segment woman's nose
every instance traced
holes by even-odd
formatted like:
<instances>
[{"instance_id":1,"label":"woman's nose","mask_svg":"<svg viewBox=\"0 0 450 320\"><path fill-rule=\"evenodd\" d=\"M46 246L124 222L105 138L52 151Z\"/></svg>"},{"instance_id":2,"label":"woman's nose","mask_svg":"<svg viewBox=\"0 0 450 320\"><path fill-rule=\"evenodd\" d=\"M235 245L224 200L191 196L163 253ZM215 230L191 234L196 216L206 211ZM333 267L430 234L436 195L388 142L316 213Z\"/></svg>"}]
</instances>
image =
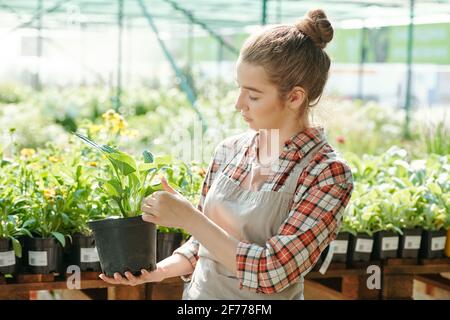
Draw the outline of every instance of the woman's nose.
<instances>
[{"instance_id":1,"label":"woman's nose","mask_svg":"<svg viewBox=\"0 0 450 320\"><path fill-rule=\"evenodd\" d=\"M244 96L240 93L235 103L235 109L238 111L245 109L245 105L243 97Z\"/></svg>"}]
</instances>

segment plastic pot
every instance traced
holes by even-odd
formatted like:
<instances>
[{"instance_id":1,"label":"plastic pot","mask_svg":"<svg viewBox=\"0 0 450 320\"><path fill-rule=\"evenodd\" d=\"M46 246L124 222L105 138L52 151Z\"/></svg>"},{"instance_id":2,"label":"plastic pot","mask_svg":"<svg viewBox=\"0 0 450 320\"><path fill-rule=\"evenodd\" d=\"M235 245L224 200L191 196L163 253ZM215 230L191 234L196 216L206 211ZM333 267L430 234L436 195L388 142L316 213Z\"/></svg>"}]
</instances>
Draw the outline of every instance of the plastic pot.
<instances>
[{"instance_id":1,"label":"plastic pot","mask_svg":"<svg viewBox=\"0 0 450 320\"><path fill-rule=\"evenodd\" d=\"M447 233L447 230L439 230L435 231L423 230L422 234L421 245L419 256L420 258L427 259L442 258L444 255L444 251Z\"/></svg>"},{"instance_id":2,"label":"plastic pot","mask_svg":"<svg viewBox=\"0 0 450 320\"><path fill-rule=\"evenodd\" d=\"M373 249L373 237L367 234L363 233L357 233L356 237L355 235L350 235L349 243L348 256L348 262L370 261L372 249Z\"/></svg>"},{"instance_id":3,"label":"plastic pot","mask_svg":"<svg viewBox=\"0 0 450 320\"><path fill-rule=\"evenodd\" d=\"M421 243L421 239L423 230L420 228L408 228L402 230L404 234L400 236L399 243L398 258L418 258Z\"/></svg>"},{"instance_id":4,"label":"plastic pot","mask_svg":"<svg viewBox=\"0 0 450 320\"><path fill-rule=\"evenodd\" d=\"M17 271L17 260L13 247L11 239L7 238L0 238L0 274L15 274Z\"/></svg>"},{"instance_id":5,"label":"plastic pot","mask_svg":"<svg viewBox=\"0 0 450 320\"><path fill-rule=\"evenodd\" d=\"M80 271L101 271L100 261L98 255L97 249L96 249L94 236L88 236L80 234L73 234L72 237L72 242L67 246L66 257L67 265L76 265L80 267Z\"/></svg>"},{"instance_id":6,"label":"plastic pot","mask_svg":"<svg viewBox=\"0 0 450 320\"><path fill-rule=\"evenodd\" d=\"M348 249L349 245L350 233L346 232L339 232L335 240L331 242L330 246L333 246L333 253L332 262L345 262L347 261Z\"/></svg>"},{"instance_id":7,"label":"plastic pot","mask_svg":"<svg viewBox=\"0 0 450 320\"><path fill-rule=\"evenodd\" d=\"M157 231L157 260L158 262L172 255L173 251L179 247L180 247L183 237L182 233L175 232L171 232L167 233Z\"/></svg>"},{"instance_id":8,"label":"plastic pot","mask_svg":"<svg viewBox=\"0 0 450 320\"><path fill-rule=\"evenodd\" d=\"M26 267L24 271L34 274L40 274L61 273L63 269L63 247L55 238L51 237L52 238L25 238L25 243L23 253L23 261Z\"/></svg>"},{"instance_id":9,"label":"plastic pot","mask_svg":"<svg viewBox=\"0 0 450 320\"><path fill-rule=\"evenodd\" d=\"M87 222L93 232L102 270L108 276L112 277L116 271L122 275L128 270L135 275L140 275L143 268L151 271L156 269L156 228L155 224L143 221L141 216L127 218L107 219Z\"/></svg>"},{"instance_id":10,"label":"plastic pot","mask_svg":"<svg viewBox=\"0 0 450 320\"><path fill-rule=\"evenodd\" d=\"M381 260L389 258L396 258L398 254L399 242L399 235L392 231L379 231L374 234L374 244L372 254L372 260Z\"/></svg>"}]
</instances>

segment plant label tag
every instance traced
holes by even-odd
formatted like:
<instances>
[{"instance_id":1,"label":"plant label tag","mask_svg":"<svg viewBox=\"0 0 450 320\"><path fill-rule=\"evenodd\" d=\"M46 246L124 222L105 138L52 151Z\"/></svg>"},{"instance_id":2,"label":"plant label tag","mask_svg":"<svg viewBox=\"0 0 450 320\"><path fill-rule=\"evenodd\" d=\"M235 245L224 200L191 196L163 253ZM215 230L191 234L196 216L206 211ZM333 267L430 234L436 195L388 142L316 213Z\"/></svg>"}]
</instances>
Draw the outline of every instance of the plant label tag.
<instances>
[{"instance_id":1,"label":"plant label tag","mask_svg":"<svg viewBox=\"0 0 450 320\"><path fill-rule=\"evenodd\" d=\"M96 247L92 248L80 248L80 261L83 263L89 263L98 262L99 260L98 252L97 251Z\"/></svg>"},{"instance_id":2,"label":"plant label tag","mask_svg":"<svg viewBox=\"0 0 450 320\"><path fill-rule=\"evenodd\" d=\"M355 252L368 253L369 253L372 251L373 243L373 239L362 239L358 238L356 244Z\"/></svg>"},{"instance_id":3,"label":"plant label tag","mask_svg":"<svg viewBox=\"0 0 450 320\"><path fill-rule=\"evenodd\" d=\"M421 240L421 236L406 236L405 239L404 245L404 249L418 249L420 248Z\"/></svg>"},{"instance_id":4,"label":"plant label tag","mask_svg":"<svg viewBox=\"0 0 450 320\"><path fill-rule=\"evenodd\" d=\"M330 247L333 247L333 250L335 254L345 254L347 253L348 241L346 240L335 240L331 242Z\"/></svg>"},{"instance_id":5,"label":"plant label tag","mask_svg":"<svg viewBox=\"0 0 450 320\"><path fill-rule=\"evenodd\" d=\"M399 241L399 237L384 237L382 240L382 250L385 251L397 250L398 248Z\"/></svg>"},{"instance_id":6,"label":"plant label tag","mask_svg":"<svg viewBox=\"0 0 450 320\"><path fill-rule=\"evenodd\" d=\"M15 255L14 251L7 251L5 252L0 252L0 267L5 267L15 265Z\"/></svg>"},{"instance_id":7,"label":"plant label tag","mask_svg":"<svg viewBox=\"0 0 450 320\"><path fill-rule=\"evenodd\" d=\"M47 258L47 252L45 251L29 251L28 254L29 261L28 261L30 266L46 266L48 265Z\"/></svg>"},{"instance_id":8,"label":"plant label tag","mask_svg":"<svg viewBox=\"0 0 450 320\"><path fill-rule=\"evenodd\" d=\"M443 250L445 247L446 237L444 236L440 237L436 237L432 238L431 245L431 250L434 251Z\"/></svg>"},{"instance_id":9,"label":"plant label tag","mask_svg":"<svg viewBox=\"0 0 450 320\"><path fill-rule=\"evenodd\" d=\"M331 263L334 252L334 248L331 244L329 247L329 249L327 255L322 264L319 270L319 271L321 274L325 274L326 270L327 270L330 263Z\"/></svg>"}]
</instances>

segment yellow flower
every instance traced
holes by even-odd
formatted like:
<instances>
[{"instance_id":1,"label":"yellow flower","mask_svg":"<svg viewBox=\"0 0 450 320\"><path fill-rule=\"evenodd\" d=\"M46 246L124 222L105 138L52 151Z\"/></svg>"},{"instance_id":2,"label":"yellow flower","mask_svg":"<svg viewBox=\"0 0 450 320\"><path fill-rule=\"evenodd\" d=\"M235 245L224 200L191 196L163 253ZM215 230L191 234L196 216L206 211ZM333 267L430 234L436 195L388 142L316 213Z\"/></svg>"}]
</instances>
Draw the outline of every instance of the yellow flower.
<instances>
[{"instance_id":1,"label":"yellow flower","mask_svg":"<svg viewBox=\"0 0 450 320\"><path fill-rule=\"evenodd\" d=\"M87 164L92 167L97 167L98 163L97 165L97 162L88 162Z\"/></svg>"},{"instance_id":2,"label":"yellow flower","mask_svg":"<svg viewBox=\"0 0 450 320\"><path fill-rule=\"evenodd\" d=\"M26 159L32 157L34 154L35 156L36 151L33 149L29 148L25 148L20 151L20 153L21 157Z\"/></svg>"},{"instance_id":3,"label":"yellow flower","mask_svg":"<svg viewBox=\"0 0 450 320\"><path fill-rule=\"evenodd\" d=\"M92 124L94 125L90 125L88 129L90 134L94 135L101 131L103 127L102 125L96 125Z\"/></svg>"},{"instance_id":4,"label":"yellow flower","mask_svg":"<svg viewBox=\"0 0 450 320\"><path fill-rule=\"evenodd\" d=\"M50 201L54 199L56 195L56 193L54 189L44 189L44 198L48 201Z\"/></svg>"},{"instance_id":5,"label":"yellow flower","mask_svg":"<svg viewBox=\"0 0 450 320\"><path fill-rule=\"evenodd\" d=\"M112 109L107 110L102 116L104 120L109 121L113 119L117 116L117 113Z\"/></svg>"},{"instance_id":6,"label":"yellow flower","mask_svg":"<svg viewBox=\"0 0 450 320\"><path fill-rule=\"evenodd\" d=\"M48 158L49 161L53 163L57 163L61 161L62 159L61 157L51 156Z\"/></svg>"}]
</instances>

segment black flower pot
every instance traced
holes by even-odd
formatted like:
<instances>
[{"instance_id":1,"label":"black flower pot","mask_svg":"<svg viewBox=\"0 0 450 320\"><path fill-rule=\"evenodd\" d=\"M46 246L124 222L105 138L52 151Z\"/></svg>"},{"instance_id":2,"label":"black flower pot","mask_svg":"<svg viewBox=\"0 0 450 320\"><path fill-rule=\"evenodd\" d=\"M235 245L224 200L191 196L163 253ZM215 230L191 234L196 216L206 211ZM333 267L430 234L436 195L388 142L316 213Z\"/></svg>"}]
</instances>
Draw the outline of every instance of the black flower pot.
<instances>
[{"instance_id":1,"label":"black flower pot","mask_svg":"<svg viewBox=\"0 0 450 320\"><path fill-rule=\"evenodd\" d=\"M333 253L332 262L345 262L347 261L349 242L350 237L350 233L346 232L339 232L335 240L331 242L330 246L333 246Z\"/></svg>"},{"instance_id":2,"label":"black flower pot","mask_svg":"<svg viewBox=\"0 0 450 320\"><path fill-rule=\"evenodd\" d=\"M23 261L25 265L25 272L35 274L40 274L61 273L63 270L63 248L59 241L52 237L53 238L25 238L25 241L23 253Z\"/></svg>"},{"instance_id":3,"label":"black flower pot","mask_svg":"<svg viewBox=\"0 0 450 320\"><path fill-rule=\"evenodd\" d=\"M80 267L80 271L101 271L100 261L98 255L97 249L96 249L94 236L87 236L80 234L73 234L71 243L67 247L68 249L66 255L67 266L70 265L75 265Z\"/></svg>"},{"instance_id":4,"label":"black flower pot","mask_svg":"<svg viewBox=\"0 0 450 320\"><path fill-rule=\"evenodd\" d=\"M398 254L399 242L399 235L392 231L379 231L374 234L374 244L372 254L372 260L381 260L389 258L396 258Z\"/></svg>"},{"instance_id":5,"label":"black flower pot","mask_svg":"<svg viewBox=\"0 0 450 320\"><path fill-rule=\"evenodd\" d=\"M431 231L427 230L423 230L422 235L420 252L418 257L425 259L430 259L441 258L444 256L444 252L447 232L446 230Z\"/></svg>"},{"instance_id":6,"label":"black flower pot","mask_svg":"<svg viewBox=\"0 0 450 320\"><path fill-rule=\"evenodd\" d=\"M370 261L372 251L373 247L373 237L367 234L363 233L357 233L356 237L355 235L350 235L349 243L348 256L348 262L357 262L364 261L362 262Z\"/></svg>"},{"instance_id":7,"label":"black flower pot","mask_svg":"<svg viewBox=\"0 0 450 320\"><path fill-rule=\"evenodd\" d=\"M418 258L421 244L421 239L423 230L420 228L408 228L402 230L404 234L400 236L399 243L398 258Z\"/></svg>"},{"instance_id":8,"label":"black flower pot","mask_svg":"<svg viewBox=\"0 0 450 320\"><path fill-rule=\"evenodd\" d=\"M16 256L13 248L12 241L8 238L0 238L0 274L15 274L17 271L17 265L18 265Z\"/></svg>"},{"instance_id":9,"label":"black flower pot","mask_svg":"<svg viewBox=\"0 0 450 320\"><path fill-rule=\"evenodd\" d=\"M179 247L180 247L183 237L182 233L176 232L171 232L167 233L157 231L157 260L158 262L172 255L173 251Z\"/></svg>"},{"instance_id":10,"label":"black flower pot","mask_svg":"<svg viewBox=\"0 0 450 320\"><path fill-rule=\"evenodd\" d=\"M88 222L89 226L93 231L102 270L108 276L112 277L116 271L124 276L125 271L129 271L135 275L140 275L143 268L151 271L156 269L156 228L155 224L143 221L141 216L136 217L115 219L107 219Z\"/></svg>"}]
</instances>

